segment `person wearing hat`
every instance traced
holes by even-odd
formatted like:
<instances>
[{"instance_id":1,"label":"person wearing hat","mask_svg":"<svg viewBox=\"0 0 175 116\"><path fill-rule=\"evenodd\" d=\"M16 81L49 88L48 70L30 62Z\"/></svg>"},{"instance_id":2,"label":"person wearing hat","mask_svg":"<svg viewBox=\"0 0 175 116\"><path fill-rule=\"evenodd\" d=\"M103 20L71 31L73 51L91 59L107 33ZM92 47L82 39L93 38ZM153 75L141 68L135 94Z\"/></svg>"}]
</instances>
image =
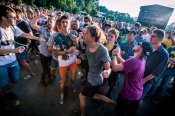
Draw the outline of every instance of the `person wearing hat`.
<instances>
[{"instance_id":1,"label":"person wearing hat","mask_svg":"<svg viewBox=\"0 0 175 116\"><path fill-rule=\"evenodd\" d=\"M52 18L56 15L52 12L50 12L48 16Z\"/></svg>"},{"instance_id":2,"label":"person wearing hat","mask_svg":"<svg viewBox=\"0 0 175 116\"><path fill-rule=\"evenodd\" d=\"M151 44L148 42L140 42L133 48L134 56L131 58L130 58L127 60L122 59L120 52L121 52L119 47L118 47L112 51L113 60L112 61L112 70L115 71L124 71L124 82L118 97L117 99L117 103L116 110L117 115L124 115L125 111L128 111L128 114L131 115L135 115L138 105L140 99L142 95L143 90L143 86L142 79L144 74L146 62L145 59L149 54L153 52L153 48Z\"/></svg>"}]
</instances>

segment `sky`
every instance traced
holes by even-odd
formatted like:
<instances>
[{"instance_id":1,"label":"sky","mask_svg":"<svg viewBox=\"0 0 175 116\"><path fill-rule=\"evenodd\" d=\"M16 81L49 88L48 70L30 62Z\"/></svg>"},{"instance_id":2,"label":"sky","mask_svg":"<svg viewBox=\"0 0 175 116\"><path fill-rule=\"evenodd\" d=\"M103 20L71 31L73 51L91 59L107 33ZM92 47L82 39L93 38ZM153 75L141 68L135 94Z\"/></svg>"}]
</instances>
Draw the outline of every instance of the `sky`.
<instances>
[{"instance_id":1,"label":"sky","mask_svg":"<svg viewBox=\"0 0 175 116\"><path fill-rule=\"evenodd\" d=\"M100 0L99 3L102 6L104 6L109 10L117 11L123 13L129 13L130 15L130 16L134 17L138 17L140 9L140 6L150 5L157 4L173 8L175 8L175 4L175 0ZM168 24L172 24L170 23L175 22L175 9L174 10L171 17L170 18Z\"/></svg>"}]
</instances>

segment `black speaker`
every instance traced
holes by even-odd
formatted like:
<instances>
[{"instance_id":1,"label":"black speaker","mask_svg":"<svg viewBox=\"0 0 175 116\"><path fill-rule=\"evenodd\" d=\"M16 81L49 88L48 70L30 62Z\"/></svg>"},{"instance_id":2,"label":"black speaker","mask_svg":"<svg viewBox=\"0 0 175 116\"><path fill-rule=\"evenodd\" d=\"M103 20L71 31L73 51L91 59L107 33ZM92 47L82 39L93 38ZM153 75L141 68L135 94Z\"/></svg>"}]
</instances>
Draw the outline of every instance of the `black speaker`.
<instances>
[{"instance_id":1,"label":"black speaker","mask_svg":"<svg viewBox=\"0 0 175 116\"><path fill-rule=\"evenodd\" d=\"M149 27L154 26L155 26L160 29L165 29L166 26L169 20L170 16L171 16L174 9L174 8L167 7L159 5L150 5L146 6L141 6L140 9L139 15L137 21L138 23L139 21L142 25L143 26Z\"/></svg>"}]
</instances>

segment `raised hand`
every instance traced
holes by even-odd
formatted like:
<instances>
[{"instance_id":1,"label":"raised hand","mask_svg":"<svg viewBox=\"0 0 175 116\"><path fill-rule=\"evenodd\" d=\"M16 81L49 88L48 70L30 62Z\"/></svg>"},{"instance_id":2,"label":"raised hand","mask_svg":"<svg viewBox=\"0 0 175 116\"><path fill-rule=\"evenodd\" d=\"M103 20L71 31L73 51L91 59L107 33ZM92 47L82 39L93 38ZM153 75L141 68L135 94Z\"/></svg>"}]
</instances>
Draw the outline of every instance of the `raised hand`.
<instances>
[{"instance_id":1,"label":"raised hand","mask_svg":"<svg viewBox=\"0 0 175 116\"><path fill-rule=\"evenodd\" d=\"M78 40L76 36L72 34L71 33L70 38L73 42L78 43Z\"/></svg>"},{"instance_id":2,"label":"raised hand","mask_svg":"<svg viewBox=\"0 0 175 116\"><path fill-rule=\"evenodd\" d=\"M25 49L25 47L23 46L19 46L19 47L14 49L15 51L13 52L18 53L22 53Z\"/></svg>"},{"instance_id":3,"label":"raised hand","mask_svg":"<svg viewBox=\"0 0 175 116\"><path fill-rule=\"evenodd\" d=\"M79 50L76 50L72 53L77 56L77 54L78 56L80 52L79 51Z\"/></svg>"},{"instance_id":4,"label":"raised hand","mask_svg":"<svg viewBox=\"0 0 175 116\"><path fill-rule=\"evenodd\" d=\"M68 51L69 53L73 53L76 49L76 48L77 47L73 46L69 48Z\"/></svg>"},{"instance_id":5,"label":"raised hand","mask_svg":"<svg viewBox=\"0 0 175 116\"><path fill-rule=\"evenodd\" d=\"M112 54L120 54L120 50L121 51L119 47L116 47L112 52Z\"/></svg>"}]
</instances>

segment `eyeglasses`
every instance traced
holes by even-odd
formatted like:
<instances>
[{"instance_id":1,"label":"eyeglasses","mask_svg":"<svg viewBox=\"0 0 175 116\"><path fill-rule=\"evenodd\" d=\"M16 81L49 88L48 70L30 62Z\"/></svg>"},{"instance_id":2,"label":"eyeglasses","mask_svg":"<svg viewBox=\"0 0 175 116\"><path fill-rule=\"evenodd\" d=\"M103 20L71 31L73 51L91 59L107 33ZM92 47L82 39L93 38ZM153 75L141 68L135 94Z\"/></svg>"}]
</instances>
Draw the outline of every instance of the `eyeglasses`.
<instances>
[{"instance_id":1,"label":"eyeglasses","mask_svg":"<svg viewBox=\"0 0 175 116\"><path fill-rule=\"evenodd\" d=\"M157 37L159 36L154 35L151 35L151 38Z\"/></svg>"},{"instance_id":2,"label":"eyeglasses","mask_svg":"<svg viewBox=\"0 0 175 116\"><path fill-rule=\"evenodd\" d=\"M9 19L10 18L12 18L16 20L16 16L7 16L5 17Z\"/></svg>"},{"instance_id":3,"label":"eyeglasses","mask_svg":"<svg viewBox=\"0 0 175 116\"><path fill-rule=\"evenodd\" d=\"M138 45L140 45L143 49L142 45L142 42L138 42L137 46Z\"/></svg>"}]
</instances>

